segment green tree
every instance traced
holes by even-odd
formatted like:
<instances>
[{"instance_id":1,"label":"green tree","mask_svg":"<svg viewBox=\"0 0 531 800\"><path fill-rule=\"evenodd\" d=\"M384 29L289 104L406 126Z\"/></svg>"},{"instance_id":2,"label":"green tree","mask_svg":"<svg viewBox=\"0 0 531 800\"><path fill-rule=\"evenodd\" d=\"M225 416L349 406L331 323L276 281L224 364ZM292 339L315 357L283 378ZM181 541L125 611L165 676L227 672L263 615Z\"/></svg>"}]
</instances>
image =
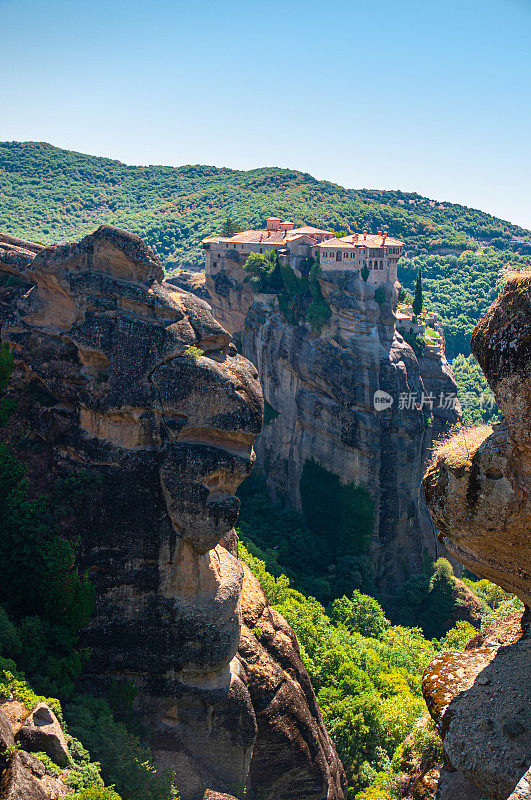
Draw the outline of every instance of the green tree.
<instances>
[{"instance_id":1,"label":"green tree","mask_svg":"<svg viewBox=\"0 0 531 800\"><path fill-rule=\"evenodd\" d=\"M64 710L69 729L86 746L92 757L98 760L106 781L116 786L121 795L128 800L168 800L176 795L172 793L172 775L167 769L158 773L150 760L149 749L143 744L138 736L133 733L122 723L115 720L111 710L106 702L99 698L82 695L75 698Z\"/></svg>"},{"instance_id":2,"label":"green tree","mask_svg":"<svg viewBox=\"0 0 531 800\"><path fill-rule=\"evenodd\" d=\"M419 266L416 280L414 298L412 303L413 313L417 316L421 313L423 306L423 299L422 276L422 269L420 265Z\"/></svg>"},{"instance_id":3,"label":"green tree","mask_svg":"<svg viewBox=\"0 0 531 800\"><path fill-rule=\"evenodd\" d=\"M75 649L79 629L88 623L92 611L93 593L87 575L80 573L76 566L77 540L60 528L57 518L77 496L76 480L68 481L61 487L57 483L54 496L30 497L25 467L5 443L0 443L0 562L2 566L2 580L0 584L0 605L3 609L0 618L0 652L9 654L9 647L14 645L20 667L29 673L39 690L54 693L72 686L71 679L81 671L84 655ZM0 349L0 406L5 416L11 411L2 401L13 365L13 357L3 345Z\"/></svg>"},{"instance_id":4,"label":"green tree","mask_svg":"<svg viewBox=\"0 0 531 800\"><path fill-rule=\"evenodd\" d=\"M221 236L226 237L232 237L241 231L241 229L236 221L231 218L233 217L229 216L225 219L221 232Z\"/></svg>"},{"instance_id":5,"label":"green tree","mask_svg":"<svg viewBox=\"0 0 531 800\"><path fill-rule=\"evenodd\" d=\"M251 284L256 292L277 292L283 287L282 266L278 255L276 251L271 250L265 255L253 252L248 257L244 265L245 271L249 274Z\"/></svg>"},{"instance_id":6,"label":"green tree","mask_svg":"<svg viewBox=\"0 0 531 800\"><path fill-rule=\"evenodd\" d=\"M352 632L357 632L363 635L378 638L389 628L390 622L386 619L383 609L373 597L363 594L359 590L355 590L351 598L344 596L335 600L330 609L330 616L333 622L342 624Z\"/></svg>"},{"instance_id":7,"label":"green tree","mask_svg":"<svg viewBox=\"0 0 531 800\"><path fill-rule=\"evenodd\" d=\"M14 357L6 344L2 343L0 346L0 428L5 424L13 412L16 406L16 402L4 396L13 369L14 361Z\"/></svg>"}]
</instances>

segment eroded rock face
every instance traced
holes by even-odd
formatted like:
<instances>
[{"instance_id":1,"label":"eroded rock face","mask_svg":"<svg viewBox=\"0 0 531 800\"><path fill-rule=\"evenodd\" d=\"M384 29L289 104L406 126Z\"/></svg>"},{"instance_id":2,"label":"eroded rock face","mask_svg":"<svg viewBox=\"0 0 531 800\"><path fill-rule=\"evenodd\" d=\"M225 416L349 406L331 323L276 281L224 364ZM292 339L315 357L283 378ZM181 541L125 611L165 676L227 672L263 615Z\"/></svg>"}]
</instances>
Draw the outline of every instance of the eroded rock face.
<instances>
[{"instance_id":1,"label":"eroded rock face","mask_svg":"<svg viewBox=\"0 0 531 800\"><path fill-rule=\"evenodd\" d=\"M522 627L521 615L514 615L488 628L469 642L464 652L443 653L428 666L423 677L423 691L430 713L436 722L444 744L445 751L453 767L478 786L487 796L501 800L506 800L528 767L530 754L531 722L529 687L529 666L531 662L531 640Z\"/></svg>"},{"instance_id":2,"label":"eroded rock face","mask_svg":"<svg viewBox=\"0 0 531 800\"><path fill-rule=\"evenodd\" d=\"M107 225L78 242L44 248L0 236L0 270L12 274L0 296L1 339L13 349L16 360L10 390L18 399L17 421L30 424L31 447L19 443L19 455L29 463L31 484L42 492L52 480L86 471L93 499L81 509L75 523L81 533L80 562L89 571L96 589L96 611L82 638L93 654L83 680L92 691L104 692L115 678L131 681L140 689L134 709L143 722L157 763L174 770L182 799L202 797L206 789L240 795L246 786L257 733L256 711L236 653L240 642L242 567L235 554L233 528L240 505L233 492L250 471L254 459L253 442L261 426L262 400L256 368L237 353L226 330L212 317L208 304L162 281L162 270L152 251L137 237ZM322 797L339 798L343 795L328 786Z\"/></svg>"},{"instance_id":3,"label":"eroded rock face","mask_svg":"<svg viewBox=\"0 0 531 800\"><path fill-rule=\"evenodd\" d=\"M446 553L437 541L419 486L432 440L458 420L458 410L439 405L439 400L458 391L442 349L419 358L396 330L393 306L398 286L385 284L386 300L380 305L375 299L375 288L346 272L327 272L320 284L333 315L319 336L312 333L309 325L287 325L274 296L258 295L253 298L249 285L242 282L245 274L240 265L227 261L227 270L205 277L214 310L231 332L242 337L242 352L257 366L265 399L278 415L264 427L255 445L259 465L265 465L269 487L275 497L286 498L295 509L301 509L299 485L305 461L313 459L339 476L343 482L354 481L366 487L375 503L375 523L371 552L377 584L382 593L392 595L407 575L422 570L424 548L435 558ZM392 396L393 406L376 411L373 396L378 389ZM427 403L430 393L435 403L432 410ZM423 394L426 402L421 409Z\"/></svg>"},{"instance_id":4,"label":"eroded rock face","mask_svg":"<svg viewBox=\"0 0 531 800\"><path fill-rule=\"evenodd\" d=\"M19 701L0 698L0 800L56 800L72 795L73 790L68 783L68 776L75 765L70 756L64 734L58 721L50 707L44 703L40 703L32 710ZM33 752L41 756L44 752L52 762L46 766Z\"/></svg>"},{"instance_id":5,"label":"eroded rock face","mask_svg":"<svg viewBox=\"0 0 531 800\"><path fill-rule=\"evenodd\" d=\"M510 279L505 285L497 301L475 328L472 339L472 349L484 371L504 417L503 422L493 428L489 426L459 432L438 448L435 457L424 478L425 494L432 516L448 550L474 573L485 577L519 596L526 605L531 605L531 438L529 419L531 415L531 276Z\"/></svg>"},{"instance_id":6,"label":"eroded rock face","mask_svg":"<svg viewBox=\"0 0 531 800\"><path fill-rule=\"evenodd\" d=\"M64 734L54 713L45 703L41 702L32 711L17 734L17 740L25 750L36 752L45 752L59 767L68 767L70 759Z\"/></svg>"},{"instance_id":7,"label":"eroded rock face","mask_svg":"<svg viewBox=\"0 0 531 800\"><path fill-rule=\"evenodd\" d=\"M530 349L531 313L531 275L510 277L488 314L478 323L472 337L472 347L493 390L505 418L499 425L458 432L438 448L424 479L427 503L448 549L470 569L518 595L528 607L531 596L531 458L529 422L531 412ZM531 662L531 646L528 609L524 615L514 615L493 625L471 640L463 653L443 653L425 669L422 688L430 712L437 723L450 763L490 797L500 800L530 797L528 777L524 774L529 766L531 733L529 666Z\"/></svg>"}]
</instances>

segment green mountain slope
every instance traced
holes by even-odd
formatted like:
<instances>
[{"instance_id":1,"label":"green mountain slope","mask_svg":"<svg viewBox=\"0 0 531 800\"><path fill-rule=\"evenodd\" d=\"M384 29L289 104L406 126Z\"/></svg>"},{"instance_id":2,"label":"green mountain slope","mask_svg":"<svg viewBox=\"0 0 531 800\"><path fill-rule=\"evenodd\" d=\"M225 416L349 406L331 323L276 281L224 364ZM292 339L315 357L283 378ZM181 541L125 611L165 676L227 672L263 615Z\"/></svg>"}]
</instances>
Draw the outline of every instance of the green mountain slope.
<instances>
[{"instance_id":1,"label":"green mountain slope","mask_svg":"<svg viewBox=\"0 0 531 800\"><path fill-rule=\"evenodd\" d=\"M501 268L531 263L531 232L477 210L398 191L350 190L294 170L267 167L246 172L201 165L176 167L156 166L129 166L114 160L63 150L44 143L0 142L0 229L13 235L48 243L76 238L107 222L138 233L158 254L169 270L181 264L199 266L204 262L200 242L204 236L220 229L227 215L237 220L242 227L261 227L266 217L273 214L304 223L346 231L388 229L390 234L406 241L406 257L399 263L399 277L407 288L412 288L419 263L423 267L426 306L440 313L446 333L449 357L462 353L468 357L470 331L496 295L496 284Z\"/></svg>"},{"instance_id":2,"label":"green mountain slope","mask_svg":"<svg viewBox=\"0 0 531 800\"><path fill-rule=\"evenodd\" d=\"M403 237L411 255L448 248L459 252L468 247L476 248L477 236L483 241L497 239L504 247L518 237L531 241L530 232L481 212L450 204L440 204L413 194L367 190L349 190L293 170L265 168L244 172L202 165L177 167L151 166L146 167L128 166L117 161L63 150L44 143L0 143L0 228L16 235L41 238L45 243L78 236L105 221L126 227L142 236L164 261L201 263L200 239L219 228L226 216L231 215L245 227L261 224L266 216L274 213L302 222L349 230L388 228L391 234Z\"/></svg>"}]
</instances>

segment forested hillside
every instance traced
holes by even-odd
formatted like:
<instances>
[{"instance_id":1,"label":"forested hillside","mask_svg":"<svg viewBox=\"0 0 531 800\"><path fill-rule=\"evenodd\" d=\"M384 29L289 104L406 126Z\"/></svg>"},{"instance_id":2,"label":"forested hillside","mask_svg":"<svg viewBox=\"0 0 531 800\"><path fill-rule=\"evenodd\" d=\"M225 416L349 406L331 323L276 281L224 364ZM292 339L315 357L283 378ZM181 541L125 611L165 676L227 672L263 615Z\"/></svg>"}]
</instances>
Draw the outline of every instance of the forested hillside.
<instances>
[{"instance_id":1,"label":"forested hillside","mask_svg":"<svg viewBox=\"0 0 531 800\"><path fill-rule=\"evenodd\" d=\"M495 297L497 279L501 268L531 262L531 232L477 210L398 191L350 190L294 170L264 167L246 172L201 165L176 167L156 166L128 166L121 162L60 149L45 143L0 143L0 229L10 234L47 243L75 238L108 221L140 235L170 269L182 264L198 267L204 262L200 242L205 235L220 230L228 215L244 227L262 226L267 215L277 214L296 221L346 231L388 229L391 235L404 239L406 256L399 265L399 278L411 289L419 264L423 267L426 304L440 313L446 331L449 356L468 353L471 328Z\"/></svg>"},{"instance_id":2,"label":"forested hillside","mask_svg":"<svg viewBox=\"0 0 531 800\"><path fill-rule=\"evenodd\" d=\"M263 226L266 217L273 214L304 223L346 232L387 228L390 234L406 241L405 256L399 263L399 278L407 289L413 290L418 268L422 267L425 306L438 312L445 332L448 359L470 354L470 335L474 326L496 296L500 270L531 264L531 232L478 210L398 191L350 190L291 169L261 168L245 172L203 165L183 166L130 166L114 160L63 150L46 143L0 143L0 230L19 237L48 243L75 238L109 222L138 234L155 250L169 271L184 264L199 268L204 261L200 243L205 236L220 229L228 216L244 228Z\"/></svg>"},{"instance_id":3,"label":"forested hillside","mask_svg":"<svg viewBox=\"0 0 531 800\"><path fill-rule=\"evenodd\" d=\"M62 150L45 143L11 143L0 144L0 229L23 238L39 238L45 243L71 238L90 231L98 224L109 221L139 234L165 262L202 264L200 240L207 234L220 229L225 218L230 215L245 227L260 225L267 216L274 213L301 222L349 231L387 227L391 235L404 238L410 255L452 250L458 253L467 248L477 249L478 241L502 248L531 246L531 233L480 211L453 204L436 202L416 195L399 192L347 189L294 170L274 168L262 168L246 172L201 165L176 167L156 166L129 166L113 160Z\"/></svg>"}]
</instances>

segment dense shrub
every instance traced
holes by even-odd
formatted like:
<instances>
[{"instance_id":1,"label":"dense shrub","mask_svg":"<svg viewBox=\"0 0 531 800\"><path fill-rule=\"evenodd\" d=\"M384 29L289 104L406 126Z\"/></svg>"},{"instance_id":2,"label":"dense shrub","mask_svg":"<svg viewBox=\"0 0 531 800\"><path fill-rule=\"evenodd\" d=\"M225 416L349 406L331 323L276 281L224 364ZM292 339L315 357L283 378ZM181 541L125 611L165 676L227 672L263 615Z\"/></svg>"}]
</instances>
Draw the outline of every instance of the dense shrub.
<instances>
[{"instance_id":1,"label":"dense shrub","mask_svg":"<svg viewBox=\"0 0 531 800\"><path fill-rule=\"evenodd\" d=\"M424 338L421 334L407 331L403 333L403 337L413 350L418 358L422 357L425 349L426 343Z\"/></svg>"},{"instance_id":2,"label":"dense shrub","mask_svg":"<svg viewBox=\"0 0 531 800\"><path fill-rule=\"evenodd\" d=\"M63 778L64 782L77 793L73 796L88 799L93 798L107 800L123 800L110 789L105 787L98 762L93 762L89 753L80 741L70 734L66 726L61 705L58 699L41 696L35 693L30 685L19 671L13 661L0 658L0 701L8 697L12 697L25 705L28 710L32 710L37 703L44 702L54 711L64 731L70 759L69 765L66 771L56 765L50 757L44 752L38 752L34 754L46 768L48 773ZM141 800L149 800L149 795L145 795ZM169 800L170 794L163 800Z\"/></svg>"},{"instance_id":3,"label":"dense shrub","mask_svg":"<svg viewBox=\"0 0 531 800\"><path fill-rule=\"evenodd\" d=\"M378 286L375 291L375 293L374 297L377 303L381 306L383 306L386 300L386 295L384 287L380 286Z\"/></svg>"},{"instance_id":4,"label":"dense shrub","mask_svg":"<svg viewBox=\"0 0 531 800\"><path fill-rule=\"evenodd\" d=\"M270 251L265 255L255 253L251 253L244 264L244 268L249 274L253 288L256 292L277 292L283 288L283 282L279 257L276 251Z\"/></svg>"},{"instance_id":5,"label":"dense shrub","mask_svg":"<svg viewBox=\"0 0 531 800\"><path fill-rule=\"evenodd\" d=\"M0 343L0 427L4 426L16 407L15 401L4 396L14 364L14 358L6 344Z\"/></svg>"},{"instance_id":6,"label":"dense shrub","mask_svg":"<svg viewBox=\"0 0 531 800\"><path fill-rule=\"evenodd\" d=\"M396 606L393 617L406 625L420 625L428 637L440 637L445 635L455 606L459 601L454 598L455 582L452 566L446 559L440 558L433 564L429 558L425 558L425 565L423 571L409 577L402 586L397 595Z\"/></svg>"},{"instance_id":7,"label":"dense shrub","mask_svg":"<svg viewBox=\"0 0 531 800\"><path fill-rule=\"evenodd\" d=\"M342 623L351 633L358 632L365 636L379 637L386 631L390 624L386 618L383 610L379 604L374 598L355 590L351 598L344 596L335 600L332 604L330 610L330 618L335 624Z\"/></svg>"},{"instance_id":8,"label":"dense shrub","mask_svg":"<svg viewBox=\"0 0 531 800\"><path fill-rule=\"evenodd\" d=\"M523 603L514 595L507 592L500 587L485 579L477 579L465 571L463 579L465 584L471 589L478 598L482 606L481 621L481 627L482 629L513 613L521 613L524 609Z\"/></svg>"},{"instance_id":9,"label":"dense shrub","mask_svg":"<svg viewBox=\"0 0 531 800\"><path fill-rule=\"evenodd\" d=\"M107 787L101 788L93 787L76 792L70 796L70 800L121 800L120 796L111 788Z\"/></svg>"},{"instance_id":10,"label":"dense shrub","mask_svg":"<svg viewBox=\"0 0 531 800\"><path fill-rule=\"evenodd\" d=\"M463 424L467 426L474 426L486 423L494 423L500 421L501 417L494 399L493 394L478 363L472 354L466 357L459 353L451 362L458 388L458 397L461 403L463 411Z\"/></svg>"},{"instance_id":11,"label":"dense shrub","mask_svg":"<svg viewBox=\"0 0 531 800\"><path fill-rule=\"evenodd\" d=\"M56 522L57 508L50 497L29 498L25 469L4 444L0 444L0 559L4 577L0 585L0 603L16 628L21 647L15 651L21 666L31 677L40 690L52 693L66 690L69 681L80 671L84 656L75 649L78 630L89 621L92 608L92 591L87 577L79 572L75 565L75 550L77 542L64 535ZM5 652L8 646L4 638L0 642L0 649ZM5 628L0 637L6 637Z\"/></svg>"},{"instance_id":12,"label":"dense shrub","mask_svg":"<svg viewBox=\"0 0 531 800\"><path fill-rule=\"evenodd\" d=\"M388 769L391 777L391 760L396 750L426 712L421 693L421 676L424 668L440 650L440 643L427 641L420 630L389 625L380 606L374 599L356 592L351 600L343 597L332 604L329 617L318 601L293 589L285 576L272 577L262 562L241 546L240 554L262 583L270 602L285 617L296 633L305 665L309 672L325 721L343 762L352 788L349 796L371 783L382 769ZM363 628L365 634L355 629Z\"/></svg>"},{"instance_id":13,"label":"dense shrub","mask_svg":"<svg viewBox=\"0 0 531 800\"><path fill-rule=\"evenodd\" d=\"M323 297L315 299L313 299L308 308L306 315L306 322L308 322L315 333L320 333L322 329L330 319L332 313L330 308Z\"/></svg>"},{"instance_id":14,"label":"dense shrub","mask_svg":"<svg viewBox=\"0 0 531 800\"><path fill-rule=\"evenodd\" d=\"M65 693L72 688L72 679L79 673L83 663L83 654L75 650L78 630L89 621L92 608L93 595L87 576L79 573L75 563L77 538L59 527L58 518L69 505L84 501L84 478L78 477L56 485L53 495L30 498L24 466L4 443L0 443L0 562L2 566L2 580L0 584L0 653L17 657L19 665L30 677L39 690L48 693ZM3 347L0 351L0 400L6 388L13 362L8 351Z\"/></svg>"}]
</instances>

